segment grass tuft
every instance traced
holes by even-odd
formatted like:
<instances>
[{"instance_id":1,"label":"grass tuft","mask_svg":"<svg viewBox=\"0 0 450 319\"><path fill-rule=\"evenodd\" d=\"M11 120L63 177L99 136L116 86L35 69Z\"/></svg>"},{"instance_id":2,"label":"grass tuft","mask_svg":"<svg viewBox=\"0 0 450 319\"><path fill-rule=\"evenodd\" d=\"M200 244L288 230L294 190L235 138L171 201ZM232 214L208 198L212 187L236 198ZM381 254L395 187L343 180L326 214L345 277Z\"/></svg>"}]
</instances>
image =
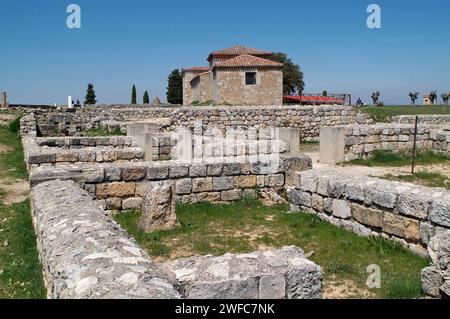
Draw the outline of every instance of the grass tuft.
<instances>
[{"instance_id":1,"label":"grass tuft","mask_svg":"<svg viewBox=\"0 0 450 319\"><path fill-rule=\"evenodd\" d=\"M370 106L358 107L357 110L361 112L369 114L377 122L391 122L392 117L400 115L409 115L444 114L450 114L450 105L421 106L413 106L409 105L407 106Z\"/></svg>"},{"instance_id":2,"label":"grass tuft","mask_svg":"<svg viewBox=\"0 0 450 319\"><path fill-rule=\"evenodd\" d=\"M389 298L394 299L414 299L419 298L423 296L420 278L420 274L409 274L407 275L403 275L392 278L388 283L388 288L387 286L388 294Z\"/></svg>"},{"instance_id":3,"label":"grass tuft","mask_svg":"<svg viewBox=\"0 0 450 319\"><path fill-rule=\"evenodd\" d=\"M394 153L390 151L382 150L376 150L370 158L364 159L356 159L349 162L350 164L366 166L372 167L375 166L404 166L411 165L412 161L412 157L410 153L406 152ZM439 163L450 161L450 156L446 155L442 153L436 153L429 151L423 152L418 152L416 158L416 164L421 164L423 165Z\"/></svg>"}]
</instances>

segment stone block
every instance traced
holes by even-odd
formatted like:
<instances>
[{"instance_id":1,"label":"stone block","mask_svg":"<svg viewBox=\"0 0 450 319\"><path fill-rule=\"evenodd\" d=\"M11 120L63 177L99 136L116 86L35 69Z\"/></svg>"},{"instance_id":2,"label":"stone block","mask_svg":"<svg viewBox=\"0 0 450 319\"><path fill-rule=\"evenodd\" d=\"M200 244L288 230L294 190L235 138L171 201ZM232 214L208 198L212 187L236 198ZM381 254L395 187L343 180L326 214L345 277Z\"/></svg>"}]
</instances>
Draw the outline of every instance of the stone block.
<instances>
[{"instance_id":1,"label":"stone block","mask_svg":"<svg viewBox=\"0 0 450 319\"><path fill-rule=\"evenodd\" d=\"M294 204L298 206L302 206L311 207L311 201L312 197L309 193L300 191L294 188L291 188L288 192L290 198Z\"/></svg>"},{"instance_id":2,"label":"stone block","mask_svg":"<svg viewBox=\"0 0 450 319\"><path fill-rule=\"evenodd\" d=\"M70 152L60 152L62 153L57 153L55 159L56 162L77 162L79 159L79 155L78 153Z\"/></svg>"},{"instance_id":3,"label":"stone block","mask_svg":"<svg viewBox=\"0 0 450 319\"><path fill-rule=\"evenodd\" d=\"M441 294L440 287L443 285L444 281L443 273L440 270L433 266L425 268L421 270L421 279L422 289L424 293L428 296L435 298L440 298Z\"/></svg>"},{"instance_id":4,"label":"stone block","mask_svg":"<svg viewBox=\"0 0 450 319\"><path fill-rule=\"evenodd\" d=\"M224 164L223 167L223 175L229 176L242 174L241 173L241 167L240 163L231 163L227 164Z\"/></svg>"},{"instance_id":5,"label":"stone block","mask_svg":"<svg viewBox=\"0 0 450 319\"><path fill-rule=\"evenodd\" d=\"M431 221L441 226L443 226L449 228L450 226L450 196L446 196L448 197L443 197L439 199L436 199L431 202L429 218Z\"/></svg>"},{"instance_id":6,"label":"stone block","mask_svg":"<svg viewBox=\"0 0 450 319\"><path fill-rule=\"evenodd\" d=\"M286 281L284 275L271 275L269 276L264 276L260 278L259 285L259 299L286 299Z\"/></svg>"},{"instance_id":7,"label":"stone block","mask_svg":"<svg viewBox=\"0 0 450 319\"><path fill-rule=\"evenodd\" d=\"M197 196L197 202L206 202L210 203L217 202L221 201L221 193L219 192L209 192L205 193L198 193Z\"/></svg>"},{"instance_id":8,"label":"stone block","mask_svg":"<svg viewBox=\"0 0 450 319\"><path fill-rule=\"evenodd\" d=\"M143 179L146 177L147 169L146 167L142 166L127 166L122 168L121 172L123 181L138 181Z\"/></svg>"},{"instance_id":9,"label":"stone block","mask_svg":"<svg viewBox=\"0 0 450 319\"><path fill-rule=\"evenodd\" d=\"M184 165L176 165L178 166L173 166L169 168L169 177L172 178L179 178L188 177L189 173L189 167Z\"/></svg>"},{"instance_id":10,"label":"stone block","mask_svg":"<svg viewBox=\"0 0 450 319\"><path fill-rule=\"evenodd\" d=\"M344 200L340 200L334 199L336 200L333 200L332 208L332 212L333 216L344 219L347 219L351 217L351 210L349 202L348 202Z\"/></svg>"},{"instance_id":11,"label":"stone block","mask_svg":"<svg viewBox=\"0 0 450 319\"><path fill-rule=\"evenodd\" d=\"M319 212L324 212L324 201L322 196L316 194L312 194L311 204L311 208Z\"/></svg>"},{"instance_id":12,"label":"stone block","mask_svg":"<svg viewBox=\"0 0 450 319\"><path fill-rule=\"evenodd\" d=\"M320 130L320 162L327 164L336 164L345 161L345 157L344 153L345 147L345 127L322 127Z\"/></svg>"},{"instance_id":13,"label":"stone block","mask_svg":"<svg viewBox=\"0 0 450 319\"><path fill-rule=\"evenodd\" d=\"M146 232L150 232L164 230L171 230L180 226L176 216L175 207L176 204L174 190L174 183L162 185L153 184L153 186L143 199L141 220L140 220L139 227Z\"/></svg>"},{"instance_id":14,"label":"stone block","mask_svg":"<svg viewBox=\"0 0 450 319\"><path fill-rule=\"evenodd\" d=\"M233 177L214 177L213 180L213 189L216 191L229 190L234 188L234 181Z\"/></svg>"},{"instance_id":15,"label":"stone block","mask_svg":"<svg viewBox=\"0 0 450 319\"><path fill-rule=\"evenodd\" d=\"M192 177L205 177L207 174L207 166L202 164L203 165L191 165L189 168L189 176Z\"/></svg>"},{"instance_id":16,"label":"stone block","mask_svg":"<svg viewBox=\"0 0 450 319\"><path fill-rule=\"evenodd\" d=\"M243 189L253 188L256 187L257 183L257 177L254 175L244 175L242 176L236 176L234 180L234 184L236 188Z\"/></svg>"},{"instance_id":17,"label":"stone block","mask_svg":"<svg viewBox=\"0 0 450 319\"><path fill-rule=\"evenodd\" d=\"M122 208L122 199L120 198L107 198L106 201L106 209L109 210L121 210Z\"/></svg>"},{"instance_id":18,"label":"stone block","mask_svg":"<svg viewBox=\"0 0 450 319\"><path fill-rule=\"evenodd\" d=\"M105 167L105 180L108 181L120 181L122 177L121 176L121 170L119 167L115 167L111 166L109 167Z\"/></svg>"},{"instance_id":19,"label":"stone block","mask_svg":"<svg viewBox=\"0 0 450 319\"><path fill-rule=\"evenodd\" d=\"M284 175L282 174L276 174L274 175L269 175L265 176L265 186L268 187L283 187L284 185L285 180L284 179Z\"/></svg>"},{"instance_id":20,"label":"stone block","mask_svg":"<svg viewBox=\"0 0 450 319\"><path fill-rule=\"evenodd\" d=\"M190 178L184 178L186 179L181 179L176 181L175 184L176 195L181 195L190 194L192 191L192 179Z\"/></svg>"},{"instance_id":21,"label":"stone block","mask_svg":"<svg viewBox=\"0 0 450 319\"><path fill-rule=\"evenodd\" d=\"M213 190L213 178L211 177L208 177L204 178L194 178L192 181L193 187L192 185L192 190L194 193L198 193L209 192Z\"/></svg>"},{"instance_id":22,"label":"stone block","mask_svg":"<svg viewBox=\"0 0 450 319\"><path fill-rule=\"evenodd\" d=\"M113 197L121 197L119 198L128 197L133 197L135 193L136 183L115 182L110 183L100 184L96 185L96 195L98 199Z\"/></svg>"},{"instance_id":23,"label":"stone block","mask_svg":"<svg viewBox=\"0 0 450 319\"><path fill-rule=\"evenodd\" d=\"M416 242L420 240L420 228L419 221L391 213L385 212L383 218L383 227L382 225L383 232L406 239L407 240Z\"/></svg>"},{"instance_id":24,"label":"stone block","mask_svg":"<svg viewBox=\"0 0 450 319\"><path fill-rule=\"evenodd\" d=\"M212 165L208 165L207 170L207 175L210 176L221 176L223 172L223 164L210 164Z\"/></svg>"},{"instance_id":25,"label":"stone block","mask_svg":"<svg viewBox=\"0 0 450 319\"><path fill-rule=\"evenodd\" d=\"M397 211L401 214L414 217L420 219L426 219L428 215L428 212L430 204L430 194L423 194L416 192L418 193L413 193L399 194L397 206Z\"/></svg>"},{"instance_id":26,"label":"stone block","mask_svg":"<svg viewBox=\"0 0 450 319\"><path fill-rule=\"evenodd\" d=\"M167 179L169 175L169 170L167 166L150 166L149 168L148 166L147 177L150 180L160 180Z\"/></svg>"},{"instance_id":27,"label":"stone block","mask_svg":"<svg viewBox=\"0 0 450 319\"><path fill-rule=\"evenodd\" d=\"M242 190L238 189L233 189L235 190L223 191L221 193L221 200L224 201L236 201L242 198Z\"/></svg>"},{"instance_id":28,"label":"stone block","mask_svg":"<svg viewBox=\"0 0 450 319\"><path fill-rule=\"evenodd\" d=\"M383 211L376 209L371 208L361 205L353 203L351 206L353 218L360 223L366 225L374 227L382 227L383 223Z\"/></svg>"}]
</instances>

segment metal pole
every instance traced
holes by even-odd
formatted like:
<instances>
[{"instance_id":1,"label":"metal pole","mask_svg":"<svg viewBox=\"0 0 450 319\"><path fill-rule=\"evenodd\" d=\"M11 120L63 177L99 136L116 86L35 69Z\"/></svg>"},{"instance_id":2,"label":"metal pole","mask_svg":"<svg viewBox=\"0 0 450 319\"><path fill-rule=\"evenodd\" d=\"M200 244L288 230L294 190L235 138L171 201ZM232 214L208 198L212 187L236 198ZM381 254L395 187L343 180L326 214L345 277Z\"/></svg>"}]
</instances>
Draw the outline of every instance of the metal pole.
<instances>
[{"instance_id":1,"label":"metal pole","mask_svg":"<svg viewBox=\"0 0 450 319\"><path fill-rule=\"evenodd\" d=\"M415 122L414 139L413 149L412 162L412 175L414 175L415 171L416 152L416 150L417 135L418 121L418 116L415 117Z\"/></svg>"}]
</instances>

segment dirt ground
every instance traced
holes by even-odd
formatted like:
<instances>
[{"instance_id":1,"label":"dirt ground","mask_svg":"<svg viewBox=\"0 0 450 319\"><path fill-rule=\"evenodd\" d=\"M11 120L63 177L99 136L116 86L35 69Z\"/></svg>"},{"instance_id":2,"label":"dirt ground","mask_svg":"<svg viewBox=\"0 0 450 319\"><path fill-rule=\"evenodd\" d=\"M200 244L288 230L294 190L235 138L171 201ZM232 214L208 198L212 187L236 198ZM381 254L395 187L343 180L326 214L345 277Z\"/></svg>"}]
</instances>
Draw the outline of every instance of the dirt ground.
<instances>
[{"instance_id":1,"label":"dirt ground","mask_svg":"<svg viewBox=\"0 0 450 319\"><path fill-rule=\"evenodd\" d=\"M4 195L0 197L3 205L9 206L16 203L20 203L24 201L28 197L29 191L29 184L27 181L14 179L10 177L0 178L0 192ZM0 154L7 152L11 149L10 148L0 143ZM4 114L0 116L5 116Z\"/></svg>"}]
</instances>

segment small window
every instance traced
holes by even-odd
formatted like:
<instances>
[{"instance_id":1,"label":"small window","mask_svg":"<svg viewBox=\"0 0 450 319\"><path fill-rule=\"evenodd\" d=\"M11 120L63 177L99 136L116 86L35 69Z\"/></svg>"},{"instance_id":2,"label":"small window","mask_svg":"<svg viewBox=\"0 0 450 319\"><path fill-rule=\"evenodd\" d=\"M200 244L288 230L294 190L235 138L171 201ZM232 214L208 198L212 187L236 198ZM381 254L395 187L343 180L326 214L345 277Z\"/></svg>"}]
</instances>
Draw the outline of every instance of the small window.
<instances>
[{"instance_id":1,"label":"small window","mask_svg":"<svg viewBox=\"0 0 450 319\"><path fill-rule=\"evenodd\" d=\"M255 85L257 81L256 80L256 72L247 72L245 73L246 77L246 85Z\"/></svg>"}]
</instances>

